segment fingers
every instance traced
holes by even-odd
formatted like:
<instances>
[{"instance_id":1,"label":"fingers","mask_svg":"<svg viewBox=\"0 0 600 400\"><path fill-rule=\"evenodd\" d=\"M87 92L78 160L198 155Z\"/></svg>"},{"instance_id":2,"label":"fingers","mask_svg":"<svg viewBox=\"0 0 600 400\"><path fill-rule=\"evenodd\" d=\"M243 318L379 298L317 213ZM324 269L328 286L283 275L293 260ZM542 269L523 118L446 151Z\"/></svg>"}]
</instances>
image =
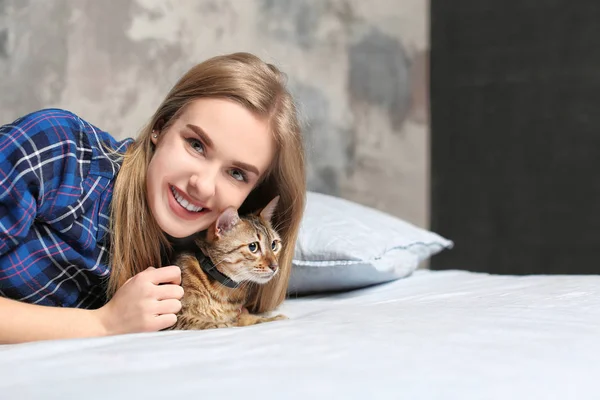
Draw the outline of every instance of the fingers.
<instances>
[{"instance_id":1,"label":"fingers","mask_svg":"<svg viewBox=\"0 0 600 400\"><path fill-rule=\"evenodd\" d=\"M177 266L166 266L157 269L155 268L149 268L143 272L147 273L151 282L157 285L159 284L170 283L176 285L181 285L181 269Z\"/></svg>"},{"instance_id":2,"label":"fingers","mask_svg":"<svg viewBox=\"0 0 600 400\"><path fill-rule=\"evenodd\" d=\"M184 292L181 286L181 269L177 266L172 265L159 268L150 267L140 273L142 276L138 286L145 293L144 297L153 299L152 305L146 309L146 315L152 319L147 321L146 329L153 331L157 331L171 327L177 322L176 314L181 310L182 306L180 299L183 298ZM150 288L147 283L151 283Z\"/></svg>"},{"instance_id":3,"label":"fingers","mask_svg":"<svg viewBox=\"0 0 600 400\"><path fill-rule=\"evenodd\" d=\"M156 314L162 315L169 314L174 314L178 313L181 309L182 305L180 301L175 299L165 300L161 301L156 304Z\"/></svg>"},{"instance_id":4,"label":"fingers","mask_svg":"<svg viewBox=\"0 0 600 400\"><path fill-rule=\"evenodd\" d=\"M181 286L172 284L165 285L160 285L155 288L156 292L156 296L157 300L177 299L181 299L184 294L184 290Z\"/></svg>"},{"instance_id":5,"label":"fingers","mask_svg":"<svg viewBox=\"0 0 600 400\"><path fill-rule=\"evenodd\" d=\"M177 318L175 314L163 314L155 317L153 329L157 331L160 330L168 328L172 326L177 322Z\"/></svg>"}]
</instances>

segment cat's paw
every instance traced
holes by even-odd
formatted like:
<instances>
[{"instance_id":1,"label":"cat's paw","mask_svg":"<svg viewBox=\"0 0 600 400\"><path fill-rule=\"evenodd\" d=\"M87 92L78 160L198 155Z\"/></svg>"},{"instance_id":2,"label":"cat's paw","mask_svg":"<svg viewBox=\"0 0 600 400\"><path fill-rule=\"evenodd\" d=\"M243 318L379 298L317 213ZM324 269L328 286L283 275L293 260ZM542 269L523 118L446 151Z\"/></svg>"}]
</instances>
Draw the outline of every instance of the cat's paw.
<instances>
[{"instance_id":1,"label":"cat's paw","mask_svg":"<svg viewBox=\"0 0 600 400\"><path fill-rule=\"evenodd\" d=\"M268 317L260 317L260 319L259 323L270 322L284 320L290 319L288 317L282 314L279 314L279 315Z\"/></svg>"},{"instance_id":2,"label":"cat's paw","mask_svg":"<svg viewBox=\"0 0 600 400\"><path fill-rule=\"evenodd\" d=\"M269 318L269 320L274 321L282 320L286 320L290 319L286 316L282 314L280 314Z\"/></svg>"},{"instance_id":3,"label":"cat's paw","mask_svg":"<svg viewBox=\"0 0 600 400\"><path fill-rule=\"evenodd\" d=\"M272 317L268 317L260 316L252 314L241 314L238 319L239 326L245 326L258 324L275 321L280 320L289 319L284 315L280 314Z\"/></svg>"}]
</instances>

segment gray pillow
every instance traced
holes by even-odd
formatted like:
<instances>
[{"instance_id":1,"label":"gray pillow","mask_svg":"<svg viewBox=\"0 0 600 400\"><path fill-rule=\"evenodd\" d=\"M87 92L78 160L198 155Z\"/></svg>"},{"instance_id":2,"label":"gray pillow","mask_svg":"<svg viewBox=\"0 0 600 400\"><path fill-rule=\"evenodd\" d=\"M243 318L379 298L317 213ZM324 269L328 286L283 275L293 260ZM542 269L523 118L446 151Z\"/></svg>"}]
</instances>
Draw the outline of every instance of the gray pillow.
<instances>
[{"instance_id":1,"label":"gray pillow","mask_svg":"<svg viewBox=\"0 0 600 400\"><path fill-rule=\"evenodd\" d=\"M401 219L377 210L348 200L314 192L308 192L305 212L301 225L296 245L288 291L288 295L293 295L354 289L398 279L409 276L423 261L442 250L453 246L453 242L433 232L420 228Z\"/></svg>"}]
</instances>

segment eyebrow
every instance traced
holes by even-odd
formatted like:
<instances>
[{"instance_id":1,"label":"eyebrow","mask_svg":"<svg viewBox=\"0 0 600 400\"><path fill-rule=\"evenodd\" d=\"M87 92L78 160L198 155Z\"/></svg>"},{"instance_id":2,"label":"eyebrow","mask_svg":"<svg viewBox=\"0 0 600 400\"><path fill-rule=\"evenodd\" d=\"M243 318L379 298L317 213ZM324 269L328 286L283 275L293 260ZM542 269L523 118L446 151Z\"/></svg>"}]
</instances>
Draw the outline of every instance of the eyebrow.
<instances>
[{"instance_id":1,"label":"eyebrow","mask_svg":"<svg viewBox=\"0 0 600 400\"><path fill-rule=\"evenodd\" d=\"M254 166L246 163L240 162L234 162L233 164L237 167L241 169L243 169L249 172L251 172L258 176L260 175L258 169Z\"/></svg>"},{"instance_id":2,"label":"eyebrow","mask_svg":"<svg viewBox=\"0 0 600 400\"><path fill-rule=\"evenodd\" d=\"M214 149L214 144L210 138L202 128L196 125L190 124L185 125L199 136L207 147ZM260 175L258 169L253 165L242 162L237 161L232 164L239 168L253 173L258 176Z\"/></svg>"},{"instance_id":3,"label":"eyebrow","mask_svg":"<svg viewBox=\"0 0 600 400\"><path fill-rule=\"evenodd\" d=\"M205 145L211 148L214 148L214 144L210 138L203 129L198 126L190 124L185 125L193 131L201 138Z\"/></svg>"}]
</instances>

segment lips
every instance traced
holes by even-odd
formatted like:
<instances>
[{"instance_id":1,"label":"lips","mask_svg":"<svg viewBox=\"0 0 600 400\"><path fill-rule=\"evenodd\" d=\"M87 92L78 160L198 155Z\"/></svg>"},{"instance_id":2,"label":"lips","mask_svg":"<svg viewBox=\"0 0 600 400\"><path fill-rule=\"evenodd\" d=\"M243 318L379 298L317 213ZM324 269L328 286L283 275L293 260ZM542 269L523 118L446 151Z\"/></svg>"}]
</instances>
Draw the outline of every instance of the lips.
<instances>
[{"instance_id":1,"label":"lips","mask_svg":"<svg viewBox=\"0 0 600 400\"><path fill-rule=\"evenodd\" d=\"M171 208L175 213L177 215L185 219L194 219L200 216L205 214L211 210L204 207L200 204L191 201L191 199L172 185L169 185L169 189L170 194L169 199L169 204Z\"/></svg>"},{"instance_id":2,"label":"lips","mask_svg":"<svg viewBox=\"0 0 600 400\"><path fill-rule=\"evenodd\" d=\"M171 186L171 190L175 198L180 205L187 210L191 212L197 212L202 211L203 207L200 205L195 204L185 198L183 194L182 194L173 186Z\"/></svg>"}]
</instances>

